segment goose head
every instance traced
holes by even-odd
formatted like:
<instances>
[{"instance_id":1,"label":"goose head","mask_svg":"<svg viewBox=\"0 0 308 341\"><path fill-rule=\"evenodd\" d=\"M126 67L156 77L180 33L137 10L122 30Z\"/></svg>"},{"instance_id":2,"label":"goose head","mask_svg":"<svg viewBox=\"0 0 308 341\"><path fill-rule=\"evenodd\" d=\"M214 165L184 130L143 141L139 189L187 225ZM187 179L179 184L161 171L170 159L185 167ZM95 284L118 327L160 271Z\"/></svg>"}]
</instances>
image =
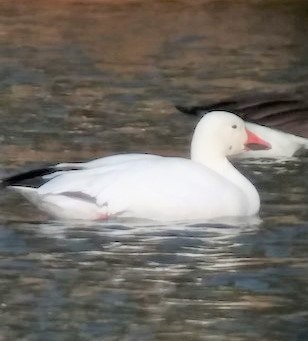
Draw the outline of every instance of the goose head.
<instances>
[{"instance_id":1,"label":"goose head","mask_svg":"<svg viewBox=\"0 0 308 341\"><path fill-rule=\"evenodd\" d=\"M236 155L250 149L269 149L271 148L270 144L247 129L243 120L235 114L224 111L212 111L203 116L197 125L194 131L191 148L191 157L193 161L207 164L210 159L224 159L230 156Z\"/></svg>"}]
</instances>

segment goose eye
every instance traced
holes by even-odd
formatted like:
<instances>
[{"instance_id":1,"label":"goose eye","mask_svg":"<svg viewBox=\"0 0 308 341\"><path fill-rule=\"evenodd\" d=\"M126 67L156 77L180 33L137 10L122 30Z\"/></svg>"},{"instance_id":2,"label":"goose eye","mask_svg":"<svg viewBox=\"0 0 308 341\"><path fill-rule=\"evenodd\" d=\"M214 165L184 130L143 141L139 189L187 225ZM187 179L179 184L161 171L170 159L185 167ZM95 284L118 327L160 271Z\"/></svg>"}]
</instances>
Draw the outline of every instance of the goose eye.
<instances>
[{"instance_id":1,"label":"goose eye","mask_svg":"<svg viewBox=\"0 0 308 341\"><path fill-rule=\"evenodd\" d=\"M232 125L232 128L235 129L237 128L237 125Z\"/></svg>"}]
</instances>

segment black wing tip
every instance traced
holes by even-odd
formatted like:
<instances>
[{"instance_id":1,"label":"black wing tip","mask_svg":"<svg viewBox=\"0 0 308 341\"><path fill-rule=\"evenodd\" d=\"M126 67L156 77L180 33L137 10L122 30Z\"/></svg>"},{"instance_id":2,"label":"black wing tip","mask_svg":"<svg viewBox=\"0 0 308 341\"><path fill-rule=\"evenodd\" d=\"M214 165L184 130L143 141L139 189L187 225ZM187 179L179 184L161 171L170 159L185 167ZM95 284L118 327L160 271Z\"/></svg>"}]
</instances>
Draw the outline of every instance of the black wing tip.
<instances>
[{"instance_id":1,"label":"black wing tip","mask_svg":"<svg viewBox=\"0 0 308 341\"><path fill-rule=\"evenodd\" d=\"M0 180L0 188L3 189L10 186L19 185L23 182L31 179L43 177L45 175L51 174L58 170L53 166L49 166L42 168L34 169L20 173L15 174L11 176L6 177Z\"/></svg>"},{"instance_id":2,"label":"black wing tip","mask_svg":"<svg viewBox=\"0 0 308 341\"><path fill-rule=\"evenodd\" d=\"M43 179L44 176L58 172L65 171L73 171L82 169L84 167L73 165L67 164L67 165L59 167L59 165L54 165L38 168L27 170L4 178L0 180L0 189L3 189L7 187L16 185L25 186L29 186L37 188L48 181L50 179Z\"/></svg>"}]
</instances>

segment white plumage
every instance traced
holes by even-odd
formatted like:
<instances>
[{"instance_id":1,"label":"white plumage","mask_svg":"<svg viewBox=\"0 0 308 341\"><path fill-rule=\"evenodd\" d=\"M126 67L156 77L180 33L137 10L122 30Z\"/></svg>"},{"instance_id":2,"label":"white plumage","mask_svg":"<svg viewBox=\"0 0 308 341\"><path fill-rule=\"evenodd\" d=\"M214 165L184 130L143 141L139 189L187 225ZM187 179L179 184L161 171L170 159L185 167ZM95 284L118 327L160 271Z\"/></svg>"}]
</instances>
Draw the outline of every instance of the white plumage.
<instances>
[{"instance_id":1,"label":"white plumage","mask_svg":"<svg viewBox=\"0 0 308 341\"><path fill-rule=\"evenodd\" d=\"M212 112L201 119L195 130L192 142L191 160L177 157L166 157L144 154L126 154L107 157L85 163L65 164L60 164L52 168L54 172L43 176L45 183L37 188L26 187L18 183L9 183L13 189L18 191L41 209L58 218L65 219L77 219L96 220L112 218L137 218L164 221L203 219L209 219L226 216L248 216L257 214L260 205L259 196L253 185L233 167L226 157L241 152L251 143L259 143L265 148L269 148L268 144L246 130L244 123L239 117L227 112Z\"/></svg>"}]
</instances>

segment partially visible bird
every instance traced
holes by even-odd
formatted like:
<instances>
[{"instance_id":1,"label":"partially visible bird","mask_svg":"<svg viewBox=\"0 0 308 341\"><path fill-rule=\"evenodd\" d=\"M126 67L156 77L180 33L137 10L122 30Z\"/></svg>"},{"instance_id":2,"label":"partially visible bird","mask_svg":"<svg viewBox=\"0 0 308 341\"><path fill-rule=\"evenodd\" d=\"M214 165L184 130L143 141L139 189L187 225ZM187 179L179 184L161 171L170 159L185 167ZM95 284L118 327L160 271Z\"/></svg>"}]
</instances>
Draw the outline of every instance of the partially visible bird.
<instances>
[{"instance_id":1,"label":"partially visible bird","mask_svg":"<svg viewBox=\"0 0 308 341\"><path fill-rule=\"evenodd\" d=\"M182 112L194 116L200 117L213 110L225 110L234 112L246 121L246 125L248 129L257 134L262 138L270 143L272 147L270 150L255 150L238 156L242 158L282 158L295 156L308 153L308 103L302 95L288 94L245 94L240 96L227 98L223 100L210 102L203 105L193 106L187 106L177 105L176 108Z\"/></svg>"}]
</instances>

